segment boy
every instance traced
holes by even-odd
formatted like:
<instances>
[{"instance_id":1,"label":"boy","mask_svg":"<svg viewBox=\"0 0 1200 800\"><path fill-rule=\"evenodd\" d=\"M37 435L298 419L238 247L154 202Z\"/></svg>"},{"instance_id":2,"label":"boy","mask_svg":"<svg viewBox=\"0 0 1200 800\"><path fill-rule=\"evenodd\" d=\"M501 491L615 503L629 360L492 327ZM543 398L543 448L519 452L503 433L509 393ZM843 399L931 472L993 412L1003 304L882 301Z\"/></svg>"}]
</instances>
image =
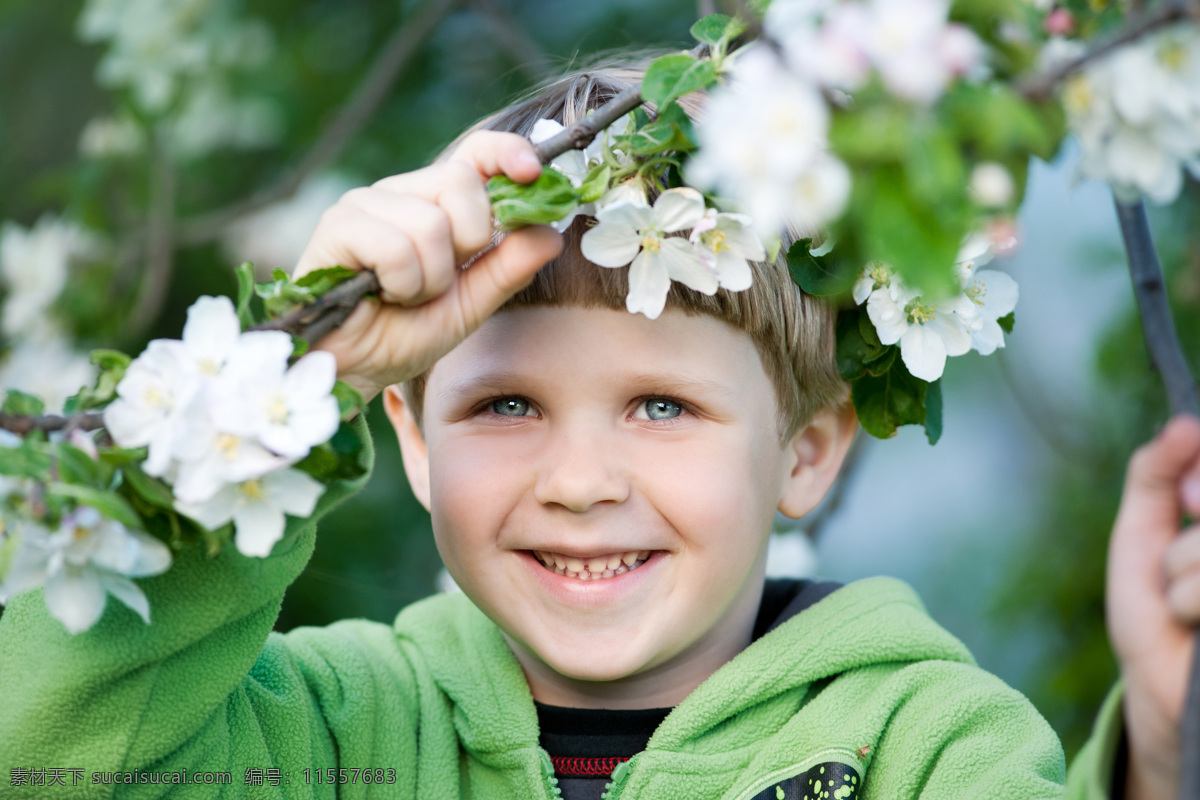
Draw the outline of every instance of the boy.
<instances>
[{"instance_id":1,"label":"boy","mask_svg":"<svg viewBox=\"0 0 1200 800\"><path fill-rule=\"evenodd\" d=\"M84 782L54 789L5 787L6 796L135 797L557 797L753 798L1054 797L1062 794L1063 754L1052 732L1023 697L976 668L961 644L931 622L909 589L886 578L836 588L803 584L763 589L766 542L775 510L799 517L814 507L833 480L856 429L832 367L832 312L797 293L782 269L761 266L750 291L707 298L675 287L663 316L653 321L623 311L624 275L585 263L578 252L579 224L563 238L546 227L518 231L461 270L491 239L490 213L482 181L494 173L531 181L541 169L526 140L512 133L478 132L462 140L445 162L348 193L321 221L298 269L335 263L376 269L383 287L380 303L366 303L320 345L336 354L342 376L371 396L383 390L413 490L430 511L441 555L465 594L434 598L403 611L393 628L359 621L268 636L283 592L312 552L313 526L295 522L267 560L245 559L229 548L213 561L186 551L169 574L143 582L156 613L153 626L111 610L92 631L72 639L29 597L15 599L0 622L0 752L7 781L19 767L83 768ZM1197 603L1186 596L1194 533L1163 557L1177 531L1181 505L1200 513L1200 423L1180 419L1135 459L1114 540L1110 622L1127 683L1124 703L1129 759L1119 754L1119 694L1107 704L1098 733L1071 775L1073 796L1106 796L1114 768L1129 767L1113 788L1131 798L1173 793L1184 676ZM521 132L543 115L569 123L637 75L604 74L568 79L492 122ZM1173 593L1171 611L1159 575L1165 559ZM335 485L317 515L353 488Z\"/></svg>"}]
</instances>

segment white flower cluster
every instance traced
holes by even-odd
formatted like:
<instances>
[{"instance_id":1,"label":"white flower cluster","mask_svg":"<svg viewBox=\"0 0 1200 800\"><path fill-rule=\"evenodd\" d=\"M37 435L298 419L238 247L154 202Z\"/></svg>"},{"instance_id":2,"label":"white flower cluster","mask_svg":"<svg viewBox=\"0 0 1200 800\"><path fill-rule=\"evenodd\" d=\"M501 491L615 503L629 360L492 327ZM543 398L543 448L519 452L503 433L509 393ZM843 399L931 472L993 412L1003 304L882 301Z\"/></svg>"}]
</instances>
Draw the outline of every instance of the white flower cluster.
<instances>
[{"instance_id":1,"label":"white flower cluster","mask_svg":"<svg viewBox=\"0 0 1200 800\"><path fill-rule=\"evenodd\" d=\"M41 397L51 411L58 411L66 399L92 380L94 371L86 355L74 350L59 326L48 313L66 284L71 262L92 256L100 246L95 237L77 225L46 214L30 230L8 221L0 229L0 271L6 299L0 310L0 329L12 347L0 364L0 395L7 389L18 389Z\"/></svg>"},{"instance_id":2,"label":"white flower cluster","mask_svg":"<svg viewBox=\"0 0 1200 800\"><path fill-rule=\"evenodd\" d=\"M262 23L238 18L236 5L226 0L88 0L77 22L77 32L82 41L110 43L96 70L99 84L111 88L129 88L134 103L143 114L168 120L167 130L176 153L187 156L201 155L221 146L251 148L273 143L282 132L281 114L274 105L262 97L234 97L222 73L261 65L273 48L270 29ZM147 139L133 116L126 114L96 118L87 125L79 142L82 153L92 156L127 155L138 151Z\"/></svg>"},{"instance_id":3,"label":"white flower cluster","mask_svg":"<svg viewBox=\"0 0 1200 800\"><path fill-rule=\"evenodd\" d=\"M899 344L901 359L911 374L930 383L942 377L947 357L962 355L973 349L985 356L1004 346L1003 331L997 320L1014 311L1018 298L1018 285L1009 275L995 270L977 270L993 257L986 237L972 237L964 246L956 266L962 292L954 297L929 299L904 285L890 267L880 262L868 264L854 285L853 296L858 305L866 303L867 313L883 345Z\"/></svg>"},{"instance_id":4,"label":"white flower cluster","mask_svg":"<svg viewBox=\"0 0 1200 800\"><path fill-rule=\"evenodd\" d=\"M234 521L238 549L248 556L266 556L284 532L285 514L308 516L322 490L320 482L290 466L335 434L339 422L338 405L331 393L337 372L333 355L316 350L289 367L292 339L283 332L242 332L229 298L201 297L189 310L182 340L154 340L130 366L117 388L118 397L104 412L105 425L115 442L123 448L149 447L144 471L172 484L178 510L211 530Z\"/></svg>"},{"instance_id":5,"label":"white flower cluster","mask_svg":"<svg viewBox=\"0 0 1200 800\"><path fill-rule=\"evenodd\" d=\"M759 238L774 241L788 223L813 231L835 219L843 209L850 193L850 174L846 165L828 151L829 109L816 87L794 75L765 46L757 45L738 55L730 84L713 89L705 118L696 128L699 150L686 164L688 181L698 186L717 190L753 219Z\"/></svg>"},{"instance_id":6,"label":"white flower cluster","mask_svg":"<svg viewBox=\"0 0 1200 800\"><path fill-rule=\"evenodd\" d=\"M622 135L627 129L630 121L629 116L623 116L607 128L582 150L569 150L552 160L549 166L565 175L576 188L580 187L591 169L604 161L604 148L609 148L617 164L628 163L628 158L623 152L611 148L611 137ZM552 224L559 233L565 231L578 215L594 215L603 204L614 201L620 197L611 191L596 202L579 204L568 216ZM539 119L535 124L530 134L530 141L537 144L547 140L565 129L563 125L555 120ZM627 199L637 199L625 194L631 191L638 193L644 203L645 195L639 184L635 181L624 185L621 191Z\"/></svg>"},{"instance_id":7,"label":"white flower cluster","mask_svg":"<svg viewBox=\"0 0 1200 800\"><path fill-rule=\"evenodd\" d=\"M145 593L129 579L163 573L171 564L171 555L167 545L143 532L132 530L86 506L81 506L65 517L53 532L30 520L16 519L1 533L15 538L17 548L0 587L0 603L7 603L10 596L42 586L47 609L73 634L87 630L100 618L109 593L150 623L150 609ZM8 494L4 486L0 486L0 494Z\"/></svg>"},{"instance_id":8,"label":"white flower cluster","mask_svg":"<svg viewBox=\"0 0 1200 800\"><path fill-rule=\"evenodd\" d=\"M842 2L835 0L773 0L767 11L763 26L767 34L779 44L794 73L822 88L851 92L861 87L875 70L890 93L925 106L936 101L953 78L982 73L984 49L977 37L964 25L948 22L949 3L944 0L874 0Z\"/></svg>"},{"instance_id":9,"label":"white flower cluster","mask_svg":"<svg viewBox=\"0 0 1200 800\"><path fill-rule=\"evenodd\" d=\"M1160 204L1175 200L1183 184L1181 167L1200 177L1200 28L1189 22L1123 46L1104 58L1096 60L1066 81L1063 97L1071 128L1080 141L1082 152L1080 171L1085 176L1108 181L1122 199L1133 200L1141 193ZM1047 48L1046 58L1055 61L1080 54L1084 48L1081 42L1058 40Z\"/></svg>"},{"instance_id":10,"label":"white flower cluster","mask_svg":"<svg viewBox=\"0 0 1200 800\"><path fill-rule=\"evenodd\" d=\"M651 206L645 200L623 199L604 202L596 213L597 225L586 232L581 239L581 253L589 260L603 267L615 268L629 265L629 289L626 304L628 310L655 320L663 311L672 279L693 289L712 296L720 286L732 291L742 291L753 283L749 261L763 260L766 255L763 245L752 229L748 217L706 208L702 193L686 187L663 191ZM688 238L669 235L690 230Z\"/></svg>"}]
</instances>

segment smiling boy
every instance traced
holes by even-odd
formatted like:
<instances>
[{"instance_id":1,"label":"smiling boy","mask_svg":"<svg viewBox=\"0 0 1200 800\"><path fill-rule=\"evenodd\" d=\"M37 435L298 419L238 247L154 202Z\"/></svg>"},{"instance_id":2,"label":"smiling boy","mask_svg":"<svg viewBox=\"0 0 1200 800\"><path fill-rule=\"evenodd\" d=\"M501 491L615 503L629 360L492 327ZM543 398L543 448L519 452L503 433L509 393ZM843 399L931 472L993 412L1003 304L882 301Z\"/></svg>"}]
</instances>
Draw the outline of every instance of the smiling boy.
<instances>
[{"instance_id":1,"label":"smiling boy","mask_svg":"<svg viewBox=\"0 0 1200 800\"><path fill-rule=\"evenodd\" d=\"M1065 767L1057 738L1026 699L976 666L963 646L928 617L910 588L878 577L835 589L802 582L764 585L764 556L774 514L802 516L817 504L835 477L856 429L833 365L833 311L798 293L781 265L758 265L751 290L705 297L676 286L656 321L624 311L624 273L589 265L578 252L582 221L563 237L544 227L518 231L461 270L492 238L484 179L494 173L531 181L541 169L527 141L510 133L478 132L464 139L443 163L351 192L324 216L298 269L337 263L375 269L383 286L380 303L365 303L320 345L337 355L340 373L370 396L383 390L413 490L431 512L438 548L463 593L432 598L402 611L393 627L360 621L270 635L282 595L312 553L313 525L296 520L268 559L246 559L228 547L214 560L185 550L169 574L143 582L156 614L149 628L114 603L94 629L72 639L45 611L37 595L17 597L0 620L0 765L13 793L15 768L82 767L85 784L37 788L15 797L183 797L592 798L1030 798L1060 796ZM1160 572L1182 508L1200 513L1200 501L1179 488L1200 477L1200 425L1181 420L1136 458L1115 538L1113 636L1129 687L1112 698L1072 776L1073 797L1172 793L1177 765L1175 731L1190 648L1186 600L1169 608ZM542 115L569 123L638 76L618 72L570 77L490 123L523 133ZM355 487L335 484L322 499L317 516ZM1126 783L1111 784L1114 767L1128 763ZM186 786L148 778L183 774ZM1179 587L1188 570L1168 572ZM1129 758L1118 755L1123 729Z\"/></svg>"}]
</instances>

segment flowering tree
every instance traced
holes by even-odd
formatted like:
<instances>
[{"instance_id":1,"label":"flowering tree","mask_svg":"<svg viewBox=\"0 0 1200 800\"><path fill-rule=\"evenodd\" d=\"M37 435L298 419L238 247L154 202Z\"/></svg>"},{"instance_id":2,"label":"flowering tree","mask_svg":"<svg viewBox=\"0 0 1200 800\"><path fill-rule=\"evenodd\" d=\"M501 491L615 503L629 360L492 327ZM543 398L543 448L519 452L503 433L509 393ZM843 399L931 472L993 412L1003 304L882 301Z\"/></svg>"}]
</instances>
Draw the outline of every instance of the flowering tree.
<instances>
[{"instance_id":1,"label":"flowering tree","mask_svg":"<svg viewBox=\"0 0 1200 800\"><path fill-rule=\"evenodd\" d=\"M1017 283L991 263L1011 250L1030 159L1052 157L1070 127L1083 149L1081 174L1113 184L1151 349L1179 409L1195 408L1196 394L1174 340L1141 198L1170 204L1200 160L1200 34L1191 4L1170 0L1128 12L1079 2L1040 8L1023 0L950 3L940 0L776 0L700 19L692 28L696 48L656 59L638 90L622 95L569 131L543 120L533 132L548 169L531 185L495 178L488 187L500 228L547 222L564 228L579 213L596 219L581 241L584 255L601 268L629 267L628 311L658 317L673 280L706 294L748 287L751 262L783 254L799 287L840 305L837 361L865 430L886 438L904 424L923 425L931 443L941 436L941 379L949 356L997 351L1014 324ZM245 266L237 301L206 296L192 306L180 340L155 339L138 359L100 351L94 383L65 401L62 415L46 415L42 397L10 391L2 414L0 592L11 594L42 585L50 610L74 633L98 620L109 593L150 621L146 600L131 579L167 570L172 546L234 544L246 557L264 557L282 534L284 516L310 514L324 482L354 473L364 443L349 421L362 407L351 389L335 386L332 358L303 351L377 287L372 275L331 267L294 282L280 272L259 285ZM111 45L100 65L100 81L129 92L127 114L93 120L82 137L84 152L109 158L141 149L199 155L219 146L253 148L282 134L268 102L233 90L238 73L260 65L269 35L250 20L217 24L187 3L164 17L163 3L89 3L78 25L82 37ZM62 269L30 269L26 264L62 264L106 247L80 226L48 218L28 232L10 227L3 240L8 296L5 335L55 339L32 320L62 290ZM154 314L176 221L151 214L141 235L150 269L133 322ZM711 93L705 123L693 124L677 101L698 89ZM152 194L169 210L175 178L166 166L151 177ZM200 238L230 211L181 226L180 234Z\"/></svg>"}]
</instances>

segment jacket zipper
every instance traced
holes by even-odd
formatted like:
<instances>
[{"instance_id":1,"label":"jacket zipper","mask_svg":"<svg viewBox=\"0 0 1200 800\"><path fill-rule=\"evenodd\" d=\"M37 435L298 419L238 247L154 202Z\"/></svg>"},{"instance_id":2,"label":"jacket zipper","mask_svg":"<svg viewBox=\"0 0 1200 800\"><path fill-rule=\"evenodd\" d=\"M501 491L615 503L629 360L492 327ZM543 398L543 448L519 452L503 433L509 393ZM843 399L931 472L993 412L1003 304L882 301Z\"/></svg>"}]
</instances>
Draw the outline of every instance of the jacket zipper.
<instances>
[{"instance_id":1,"label":"jacket zipper","mask_svg":"<svg viewBox=\"0 0 1200 800\"><path fill-rule=\"evenodd\" d=\"M628 761L623 762L617 765L612 774L610 782L606 784L605 790L601 796L602 800L617 800L622 791L624 786L628 779L629 772L633 765L637 760L639 756L635 755Z\"/></svg>"},{"instance_id":2,"label":"jacket zipper","mask_svg":"<svg viewBox=\"0 0 1200 800\"><path fill-rule=\"evenodd\" d=\"M548 795L551 800L560 800L562 791L555 777L553 764L547 752L543 749L539 751L541 768Z\"/></svg>"}]
</instances>

